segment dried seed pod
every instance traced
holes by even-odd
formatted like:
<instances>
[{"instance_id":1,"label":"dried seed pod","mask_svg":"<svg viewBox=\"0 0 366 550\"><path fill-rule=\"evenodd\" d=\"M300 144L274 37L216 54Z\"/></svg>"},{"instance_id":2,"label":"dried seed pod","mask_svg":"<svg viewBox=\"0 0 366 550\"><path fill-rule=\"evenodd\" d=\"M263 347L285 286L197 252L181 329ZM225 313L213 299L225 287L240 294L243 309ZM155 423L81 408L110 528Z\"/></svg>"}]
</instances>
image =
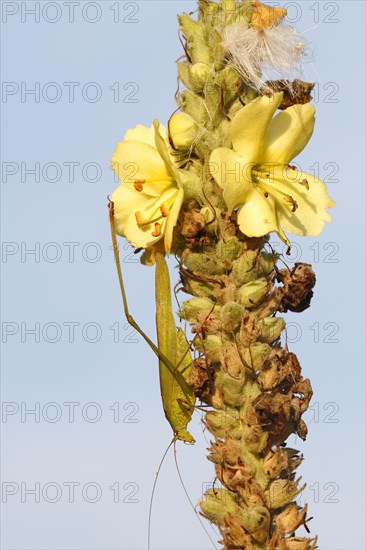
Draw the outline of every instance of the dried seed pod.
<instances>
[{"instance_id":1,"label":"dried seed pod","mask_svg":"<svg viewBox=\"0 0 366 550\"><path fill-rule=\"evenodd\" d=\"M198 358L193 361L191 370L189 374L188 383L193 389L196 396L202 399L204 395L208 392L210 384L210 370L207 359L203 358Z\"/></svg>"},{"instance_id":2,"label":"dried seed pod","mask_svg":"<svg viewBox=\"0 0 366 550\"><path fill-rule=\"evenodd\" d=\"M242 430L243 438L248 449L253 453L260 453L267 447L269 434L265 431L259 426L248 424L244 424Z\"/></svg>"},{"instance_id":3,"label":"dried seed pod","mask_svg":"<svg viewBox=\"0 0 366 550\"><path fill-rule=\"evenodd\" d=\"M317 540L300 537L293 537L285 539L284 540L284 550L315 550L316 546L316 541Z\"/></svg>"},{"instance_id":4,"label":"dried seed pod","mask_svg":"<svg viewBox=\"0 0 366 550\"><path fill-rule=\"evenodd\" d=\"M204 216L193 200L188 206L186 210L183 212L182 221L180 229L180 233L184 238L187 245L196 245L204 229L206 224Z\"/></svg>"},{"instance_id":5,"label":"dried seed pod","mask_svg":"<svg viewBox=\"0 0 366 550\"><path fill-rule=\"evenodd\" d=\"M271 479L275 479L277 477L283 472L288 469L289 465L288 454L283 448L278 448L274 450L270 450L266 457L265 457L263 466L266 476Z\"/></svg>"},{"instance_id":6,"label":"dried seed pod","mask_svg":"<svg viewBox=\"0 0 366 550\"><path fill-rule=\"evenodd\" d=\"M276 525L276 529L282 534L290 534L300 527L300 525L304 524L306 518L308 506L306 504L302 510L295 502L291 502L283 511L276 515L275 519Z\"/></svg>"},{"instance_id":7,"label":"dried seed pod","mask_svg":"<svg viewBox=\"0 0 366 550\"><path fill-rule=\"evenodd\" d=\"M261 90L262 95L268 95L268 90L275 92L283 92L283 98L281 103L279 109L283 110L297 104L304 104L308 103L313 99L311 93L316 83L308 83L298 79L296 79L292 82L285 80L269 81L265 82Z\"/></svg>"},{"instance_id":8,"label":"dried seed pod","mask_svg":"<svg viewBox=\"0 0 366 550\"><path fill-rule=\"evenodd\" d=\"M282 307L281 311L287 311L302 312L310 306L310 302L313 295L313 291L316 281L315 275L310 265L303 263L296 263L293 269L290 271L284 269L277 272L277 280L285 286L281 289L279 289L279 295Z\"/></svg>"}]
</instances>

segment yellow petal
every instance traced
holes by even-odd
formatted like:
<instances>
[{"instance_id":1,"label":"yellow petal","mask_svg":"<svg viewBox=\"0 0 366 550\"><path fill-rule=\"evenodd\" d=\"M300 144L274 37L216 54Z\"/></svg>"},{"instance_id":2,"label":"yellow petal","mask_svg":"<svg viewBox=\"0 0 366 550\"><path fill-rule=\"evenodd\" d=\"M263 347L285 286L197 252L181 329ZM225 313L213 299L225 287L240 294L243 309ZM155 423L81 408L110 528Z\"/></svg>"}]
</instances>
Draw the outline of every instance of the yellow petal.
<instances>
[{"instance_id":1,"label":"yellow petal","mask_svg":"<svg viewBox=\"0 0 366 550\"><path fill-rule=\"evenodd\" d=\"M326 209L335 206L335 202L328 196L326 185L319 179L309 174L299 172L298 180L306 180L309 189L297 182L291 175L291 170L286 171L279 168L275 170L275 177L272 188L292 196L298 206L295 212L283 201L279 197L274 194L279 222L283 229L297 235L303 235L316 236L320 234L324 226L325 221L330 222L331 219Z\"/></svg>"},{"instance_id":2,"label":"yellow petal","mask_svg":"<svg viewBox=\"0 0 366 550\"><path fill-rule=\"evenodd\" d=\"M155 145L158 152L160 156L165 164L166 170L175 181L178 186L181 187L180 180L179 172L175 165L172 161L167 147L167 142L162 137L160 133L160 127L159 122L155 119L153 123L155 134Z\"/></svg>"},{"instance_id":3,"label":"yellow petal","mask_svg":"<svg viewBox=\"0 0 366 550\"><path fill-rule=\"evenodd\" d=\"M125 226L124 231L125 236L130 243L136 247L146 248L154 244L164 237L167 221L167 217L162 217L161 215L160 206L167 203L171 203L174 199L177 192L177 188L170 188L157 198L151 198L132 210ZM142 219L151 222L143 225L137 223L136 216L137 210L140 214ZM151 234L155 231L155 223L158 219L160 226L160 235L155 237Z\"/></svg>"},{"instance_id":4,"label":"yellow petal","mask_svg":"<svg viewBox=\"0 0 366 550\"><path fill-rule=\"evenodd\" d=\"M117 189L112 193L111 200L114 204L115 218L115 226L117 234L125 237L125 228L132 211L139 210L142 206L150 197L142 193L130 189L123 184L122 184L117 187Z\"/></svg>"},{"instance_id":5,"label":"yellow petal","mask_svg":"<svg viewBox=\"0 0 366 550\"><path fill-rule=\"evenodd\" d=\"M218 148L213 151L211 155L209 165L211 173L217 183L223 190L223 195L229 211L231 213L233 209L245 202L248 193L253 187L250 176L251 170L251 165L247 165L244 159L235 152L227 148Z\"/></svg>"},{"instance_id":6,"label":"yellow petal","mask_svg":"<svg viewBox=\"0 0 366 550\"><path fill-rule=\"evenodd\" d=\"M181 207L183 203L184 193L183 189L179 189L173 204L170 210L167 220L165 230L165 236L164 240L165 246L165 250L167 254L170 254L172 242L174 228L177 222Z\"/></svg>"},{"instance_id":7,"label":"yellow petal","mask_svg":"<svg viewBox=\"0 0 366 550\"><path fill-rule=\"evenodd\" d=\"M270 97L264 96L255 99L240 110L235 116L232 122L230 132L233 148L244 158L246 163L255 162L259 162L263 159L261 157L266 141L266 134L267 128L276 110L282 101L283 93L281 92Z\"/></svg>"},{"instance_id":8,"label":"yellow petal","mask_svg":"<svg viewBox=\"0 0 366 550\"><path fill-rule=\"evenodd\" d=\"M258 237L263 236L275 230L288 245L289 242L286 236L281 229L278 221L274 201L270 196L266 198L261 192L254 188L253 188L249 194L245 203L238 211L238 224L242 233L249 237Z\"/></svg>"},{"instance_id":9,"label":"yellow petal","mask_svg":"<svg viewBox=\"0 0 366 550\"><path fill-rule=\"evenodd\" d=\"M288 108L277 115L270 123L267 129L265 148L261 157L261 162L276 163L288 163L300 153L304 149L313 133L315 121L315 107L309 103L304 105L295 105Z\"/></svg>"},{"instance_id":10,"label":"yellow petal","mask_svg":"<svg viewBox=\"0 0 366 550\"><path fill-rule=\"evenodd\" d=\"M141 124L137 124L134 129L129 129L126 133L124 137L124 141L139 141L155 147L155 133L153 125L151 127L147 127ZM166 128L162 125L160 125L160 130L163 136L167 135L166 134Z\"/></svg>"},{"instance_id":11,"label":"yellow petal","mask_svg":"<svg viewBox=\"0 0 366 550\"><path fill-rule=\"evenodd\" d=\"M152 266L156 263L156 258L157 254L161 254L164 255L165 251L164 244L162 240L161 240L152 246L145 249L143 253L140 258L140 261L143 265Z\"/></svg>"},{"instance_id":12,"label":"yellow petal","mask_svg":"<svg viewBox=\"0 0 366 550\"><path fill-rule=\"evenodd\" d=\"M118 143L115 151L112 156L111 163L113 169L120 180L132 189L135 182L138 181L152 180L152 182L147 182L144 186L144 192L152 196L159 196L166 187L171 184L171 176L168 172L164 162L156 148L139 141L123 141Z\"/></svg>"}]
</instances>

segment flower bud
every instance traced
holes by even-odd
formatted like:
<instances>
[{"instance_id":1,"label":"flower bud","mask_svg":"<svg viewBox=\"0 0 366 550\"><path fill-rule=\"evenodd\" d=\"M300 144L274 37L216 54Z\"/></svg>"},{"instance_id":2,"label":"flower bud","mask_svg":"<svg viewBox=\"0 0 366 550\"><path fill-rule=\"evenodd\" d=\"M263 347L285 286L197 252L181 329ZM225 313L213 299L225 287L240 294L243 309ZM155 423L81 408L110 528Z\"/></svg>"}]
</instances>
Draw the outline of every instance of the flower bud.
<instances>
[{"instance_id":1,"label":"flower bud","mask_svg":"<svg viewBox=\"0 0 366 550\"><path fill-rule=\"evenodd\" d=\"M193 64L185 62L179 62L178 65L178 73L181 80L186 87L190 90L196 93L202 93L205 87L208 82L212 81L214 73L211 68L208 64L202 62L198 62Z\"/></svg>"},{"instance_id":2,"label":"flower bud","mask_svg":"<svg viewBox=\"0 0 366 550\"><path fill-rule=\"evenodd\" d=\"M169 141L173 149L184 151L189 149L194 142L197 135L197 125L193 118L188 114L183 112L175 113L170 117L168 124Z\"/></svg>"},{"instance_id":3,"label":"flower bud","mask_svg":"<svg viewBox=\"0 0 366 550\"><path fill-rule=\"evenodd\" d=\"M190 294L202 297L214 298L216 297L215 288L213 284L208 283L204 281L197 281L193 279L188 279L185 283L185 287Z\"/></svg>"},{"instance_id":4,"label":"flower bud","mask_svg":"<svg viewBox=\"0 0 366 550\"><path fill-rule=\"evenodd\" d=\"M213 434L218 438L225 438L229 432L230 436L235 439L240 439L242 436L242 428L238 412L233 410L218 410L214 411L209 411L206 415L205 421L209 430Z\"/></svg>"},{"instance_id":5,"label":"flower bud","mask_svg":"<svg viewBox=\"0 0 366 550\"><path fill-rule=\"evenodd\" d=\"M232 331L239 327L243 318L244 312L244 308L239 304L235 302L229 302L221 308L220 315L220 319L223 325L224 330L228 331Z\"/></svg>"},{"instance_id":6,"label":"flower bud","mask_svg":"<svg viewBox=\"0 0 366 550\"><path fill-rule=\"evenodd\" d=\"M207 111L207 108L203 99L195 93L188 89L183 91L181 95L181 98L183 102L183 110L187 113L192 116L194 120L200 124L200 125L205 126L209 123L209 115Z\"/></svg>"},{"instance_id":7,"label":"flower bud","mask_svg":"<svg viewBox=\"0 0 366 550\"><path fill-rule=\"evenodd\" d=\"M225 516L228 514L235 516L239 513L239 508L230 492L225 489L215 488L207 491L204 496L204 499L199 503L203 513L211 522L218 524L223 523Z\"/></svg>"},{"instance_id":8,"label":"flower bud","mask_svg":"<svg viewBox=\"0 0 366 550\"><path fill-rule=\"evenodd\" d=\"M190 78L195 90L202 92L211 75L213 72L210 66L205 63L199 62L190 66L190 70L189 72Z\"/></svg>"},{"instance_id":9,"label":"flower bud","mask_svg":"<svg viewBox=\"0 0 366 550\"><path fill-rule=\"evenodd\" d=\"M232 407L241 407L243 403L245 396L243 392L243 380L233 378L226 374L222 382L222 397L225 404Z\"/></svg>"},{"instance_id":10,"label":"flower bud","mask_svg":"<svg viewBox=\"0 0 366 550\"><path fill-rule=\"evenodd\" d=\"M250 346L250 350L245 349L243 355L245 360L252 368L255 372L259 371L262 367L264 362L271 352L271 348L268 344L259 342L255 342Z\"/></svg>"},{"instance_id":11,"label":"flower bud","mask_svg":"<svg viewBox=\"0 0 366 550\"><path fill-rule=\"evenodd\" d=\"M256 251L252 250L248 250L245 254L242 254L239 258L234 261L233 266L232 274L238 284L241 285L256 279L258 275L256 268L256 264L258 259L258 255Z\"/></svg>"},{"instance_id":12,"label":"flower bud","mask_svg":"<svg viewBox=\"0 0 366 550\"><path fill-rule=\"evenodd\" d=\"M182 255L182 259L187 269L193 272L197 272L204 273L209 276L216 275L220 275L225 274L226 266L217 261L217 257L215 251L211 252L195 252L187 251Z\"/></svg>"},{"instance_id":13,"label":"flower bud","mask_svg":"<svg viewBox=\"0 0 366 550\"><path fill-rule=\"evenodd\" d=\"M270 285L265 278L261 278L254 281L249 282L241 287L238 292L239 296L239 301L245 308L249 309L256 306L267 293L269 291Z\"/></svg>"},{"instance_id":14,"label":"flower bud","mask_svg":"<svg viewBox=\"0 0 366 550\"><path fill-rule=\"evenodd\" d=\"M258 262L260 267L261 273L265 276L271 273L274 269L274 267L280 255L276 253L272 253L262 252L259 257Z\"/></svg>"},{"instance_id":15,"label":"flower bud","mask_svg":"<svg viewBox=\"0 0 366 550\"><path fill-rule=\"evenodd\" d=\"M242 79L240 75L236 69L230 65L226 65L224 69L217 74L216 80L219 85L223 88L225 95L225 102L234 101L238 98L238 90L241 90L243 87L242 83Z\"/></svg>"},{"instance_id":16,"label":"flower bud","mask_svg":"<svg viewBox=\"0 0 366 550\"><path fill-rule=\"evenodd\" d=\"M287 504L293 500L296 496L296 495L302 491L304 487L298 490L298 486L296 482L286 479L280 479L272 482L268 491L266 495L269 503L269 508L274 509L279 508Z\"/></svg>"},{"instance_id":17,"label":"flower bud","mask_svg":"<svg viewBox=\"0 0 366 550\"><path fill-rule=\"evenodd\" d=\"M217 248L217 255L221 263L222 262L232 262L238 257L241 252L243 248L243 244L235 237L229 237L224 241L219 241Z\"/></svg>"},{"instance_id":18,"label":"flower bud","mask_svg":"<svg viewBox=\"0 0 366 550\"><path fill-rule=\"evenodd\" d=\"M208 298L203 298L196 297L187 301L182 304L179 310L179 316L184 319L190 322L197 322L197 314L208 314L212 311L214 307L214 303Z\"/></svg>"},{"instance_id":19,"label":"flower bud","mask_svg":"<svg viewBox=\"0 0 366 550\"><path fill-rule=\"evenodd\" d=\"M270 512L263 506L252 506L248 507L246 512L242 514L243 526L251 535L255 540L262 543L266 541L268 536L269 528L271 520Z\"/></svg>"},{"instance_id":20,"label":"flower bud","mask_svg":"<svg viewBox=\"0 0 366 550\"><path fill-rule=\"evenodd\" d=\"M262 320L262 333L260 339L263 342L271 343L275 341L280 337L281 333L285 327L285 323L282 318L272 317L267 317Z\"/></svg>"},{"instance_id":21,"label":"flower bud","mask_svg":"<svg viewBox=\"0 0 366 550\"><path fill-rule=\"evenodd\" d=\"M187 40L187 47L193 63L201 62L208 63L211 61L211 53L209 48L205 41L204 36L203 25L201 21L194 21L188 14L184 13L178 17L178 19L182 30Z\"/></svg>"},{"instance_id":22,"label":"flower bud","mask_svg":"<svg viewBox=\"0 0 366 550\"><path fill-rule=\"evenodd\" d=\"M222 350L223 345L223 341L220 336L208 334L203 342L200 338L195 339L194 343L195 349L206 354L210 359L212 361L220 361L220 354Z\"/></svg>"}]
</instances>

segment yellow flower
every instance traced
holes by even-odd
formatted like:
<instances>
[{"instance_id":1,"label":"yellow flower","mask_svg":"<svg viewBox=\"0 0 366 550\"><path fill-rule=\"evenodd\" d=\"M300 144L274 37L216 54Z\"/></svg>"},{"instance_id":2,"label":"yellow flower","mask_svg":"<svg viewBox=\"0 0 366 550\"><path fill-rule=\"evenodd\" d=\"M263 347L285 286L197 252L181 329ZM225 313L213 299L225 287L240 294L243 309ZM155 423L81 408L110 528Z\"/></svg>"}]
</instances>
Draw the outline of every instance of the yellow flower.
<instances>
[{"instance_id":1,"label":"yellow flower","mask_svg":"<svg viewBox=\"0 0 366 550\"><path fill-rule=\"evenodd\" d=\"M284 242L290 244L283 230L299 235L319 235L323 228L325 221L331 221L326 209L336 205L328 196L325 184L312 175L304 173L289 165L290 161L305 148L313 132L315 120L315 108L309 104L292 106L272 118L282 99L282 92L270 97L259 97L241 109L235 116L230 126L230 134L233 150L225 147L214 150L210 159L210 169L213 176L223 190L223 195L230 212L238 207L238 223L242 232L249 237L259 237L273 231L277 232Z\"/></svg>"},{"instance_id":2,"label":"yellow flower","mask_svg":"<svg viewBox=\"0 0 366 550\"><path fill-rule=\"evenodd\" d=\"M123 236L135 247L147 249L164 238L164 246L166 253L170 253L172 243L173 233L183 201L183 189L181 184L179 172L171 160L166 140L162 138L161 133L166 136L166 129L155 120L152 127L148 128L142 125L137 125L135 129L128 130L123 141L119 142L112 156L111 164L121 183L113 193L110 199L114 202L116 231Z\"/></svg>"}]
</instances>

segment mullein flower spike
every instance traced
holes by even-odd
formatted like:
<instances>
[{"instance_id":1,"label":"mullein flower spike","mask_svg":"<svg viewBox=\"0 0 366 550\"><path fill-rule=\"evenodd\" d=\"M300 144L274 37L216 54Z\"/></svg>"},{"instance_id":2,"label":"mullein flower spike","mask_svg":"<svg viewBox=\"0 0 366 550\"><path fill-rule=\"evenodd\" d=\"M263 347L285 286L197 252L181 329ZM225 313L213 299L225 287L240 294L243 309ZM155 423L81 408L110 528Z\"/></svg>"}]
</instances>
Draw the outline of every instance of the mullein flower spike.
<instances>
[{"instance_id":1,"label":"mullein flower spike","mask_svg":"<svg viewBox=\"0 0 366 550\"><path fill-rule=\"evenodd\" d=\"M300 75L307 46L305 40L285 20L286 10L263 5L259 0L198 0L198 17L185 14L178 18L185 55L178 63L179 78L185 88L177 93L178 110L168 119L167 130L156 121L150 129L140 125L128 131L112 156L112 165L121 183L113 194L116 230L134 246L143 249L142 262L152 266L156 262L156 306L159 349L149 343L159 358L163 407L176 439L194 442L187 428L197 398L208 406L203 422L212 434L208 457L215 467L215 487L207 491L200 503L202 514L219 528L224 550L315 550L317 538L296 537L296 529L307 524L307 507L296 504L296 497L303 487L295 473L303 458L285 442L292 433L305 440L308 428L302 418L313 396L310 381L304 377L297 356L281 345L280 337L286 325L281 313L304 311L310 304L316 279L310 265L299 263L292 269L276 267L279 255L268 249L268 234L275 232L290 246L288 234L318 236L330 218L327 209L335 205L322 181L291 164L307 145L314 131L315 109L310 103L311 83L285 80ZM188 343L183 332L176 330L172 312L168 270L163 256L173 251L179 261L180 289L192 297L180 306L178 314L190 327L194 336ZM282 81L266 82L277 73Z\"/></svg>"}]
</instances>

